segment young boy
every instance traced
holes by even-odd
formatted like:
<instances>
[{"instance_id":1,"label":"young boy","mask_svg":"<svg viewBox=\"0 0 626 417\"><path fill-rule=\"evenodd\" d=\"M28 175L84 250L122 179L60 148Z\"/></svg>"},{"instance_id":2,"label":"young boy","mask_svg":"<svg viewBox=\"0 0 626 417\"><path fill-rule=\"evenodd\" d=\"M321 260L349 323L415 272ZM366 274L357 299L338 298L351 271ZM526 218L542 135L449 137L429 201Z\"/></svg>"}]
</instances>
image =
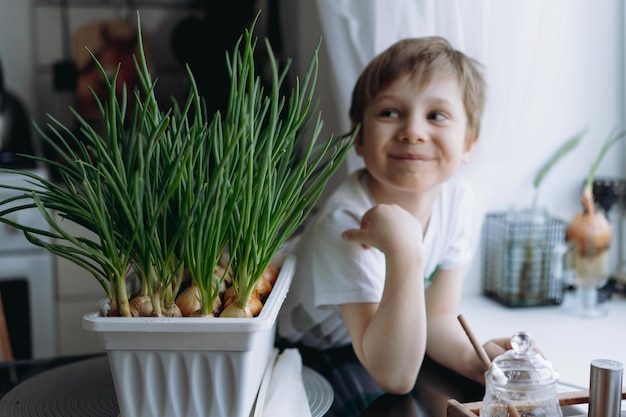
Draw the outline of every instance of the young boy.
<instances>
[{"instance_id":1,"label":"young boy","mask_svg":"<svg viewBox=\"0 0 626 417\"><path fill-rule=\"evenodd\" d=\"M351 344L358 359L378 386L386 392L400 394L409 392L413 387L425 354L441 364L477 381L483 381L484 369L457 318L462 286L463 270L470 260L478 228L472 215L472 198L469 188L460 181L449 181L461 164L469 161L478 137L485 98L485 83L475 61L456 50L441 37L400 40L374 59L361 74L353 91L350 115L353 126L361 126L354 145L357 154L364 159L365 169L354 173L338 188L300 238L296 249L297 269L292 286L279 317L279 335L293 342L322 350ZM492 358L510 348L508 340L503 338L487 342L484 347Z\"/></svg>"}]
</instances>

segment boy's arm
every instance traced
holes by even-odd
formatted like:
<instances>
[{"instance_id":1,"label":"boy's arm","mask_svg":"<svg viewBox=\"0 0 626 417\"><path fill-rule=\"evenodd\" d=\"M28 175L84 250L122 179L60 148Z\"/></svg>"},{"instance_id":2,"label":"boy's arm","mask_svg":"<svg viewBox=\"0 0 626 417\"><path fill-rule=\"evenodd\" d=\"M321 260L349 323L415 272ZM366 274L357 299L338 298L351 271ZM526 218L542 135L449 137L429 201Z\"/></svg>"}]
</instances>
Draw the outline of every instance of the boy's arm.
<instances>
[{"instance_id":1,"label":"boy's arm","mask_svg":"<svg viewBox=\"0 0 626 417\"><path fill-rule=\"evenodd\" d=\"M484 384L484 368L466 334L458 320L459 309L462 292L462 270L441 270L435 279L426 291L426 306L428 319L427 353L432 359L462 375L480 382ZM484 346L491 360L510 348L510 341L506 338L488 340Z\"/></svg>"},{"instance_id":2,"label":"boy's arm","mask_svg":"<svg viewBox=\"0 0 626 417\"><path fill-rule=\"evenodd\" d=\"M386 278L380 303L357 303L341 305L340 311L351 338L356 355L380 388L390 393L401 394L410 391L413 387L424 357L426 346L426 319L421 252L421 226L417 220L407 212L397 206L391 205L378 205L366 213L363 218L362 228L347 231L342 235L344 239L379 248L386 256Z\"/></svg>"}]
</instances>

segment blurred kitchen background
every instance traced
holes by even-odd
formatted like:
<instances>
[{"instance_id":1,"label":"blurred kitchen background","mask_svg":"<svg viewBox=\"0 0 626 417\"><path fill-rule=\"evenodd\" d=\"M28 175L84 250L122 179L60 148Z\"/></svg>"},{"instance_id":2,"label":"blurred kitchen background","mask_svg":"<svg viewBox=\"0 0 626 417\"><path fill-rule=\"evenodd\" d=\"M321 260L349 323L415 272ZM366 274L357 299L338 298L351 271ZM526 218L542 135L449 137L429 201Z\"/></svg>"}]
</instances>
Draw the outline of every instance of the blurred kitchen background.
<instances>
[{"instance_id":1,"label":"blurred kitchen background","mask_svg":"<svg viewBox=\"0 0 626 417\"><path fill-rule=\"evenodd\" d=\"M232 0L228 1L166 0L0 0L0 58L5 96L10 96L22 113L44 127L47 113L71 126L70 105L85 117L91 117L89 100L81 97L93 68L83 46L87 44L97 57L127 65L135 43L136 10L140 11L143 33L153 74L159 78L158 93L162 100L184 97L188 84L183 64L188 62L210 107L223 108L223 96L226 85L225 54L259 9L263 9L256 32L269 37L280 59L294 58L291 76L303 75L319 36L323 36L317 92L325 125L324 135L344 133L349 128L347 110L352 84L365 64L394 41L406 36L443 35L460 49L483 63L490 90L481 141L473 162L460 173L473 182L479 204L474 213L479 230L487 213L506 212L530 208L533 196L533 178L540 166L565 140L587 127L588 131L581 143L550 172L540 189L539 204L557 218L569 221L580 209L581 188L593 158L612 129L624 129L625 103L625 8L623 0L445 0ZM96 339L81 328L81 318L103 294L96 281L78 268L27 246L8 230L0 233L0 291L17 295L5 307L9 322L16 309L26 309L28 324L13 324L24 346L15 346L16 356L33 357L82 354L101 350ZM621 141L607 154L596 175L619 183L626 175L626 141ZM625 227L621 217L624 206L618 197L606 212L615 229L611 268L622 269L625 247L619 243ZM477 237L477 255L466 278L465 293L482 293L483 254ZM360 164L355 155L351 155L329 189ZM49 152L30 128L34 152ZM23 142L23 134L0 147ZM26 308L20 298L28 299Z\"/></svg>"}]
</instances>

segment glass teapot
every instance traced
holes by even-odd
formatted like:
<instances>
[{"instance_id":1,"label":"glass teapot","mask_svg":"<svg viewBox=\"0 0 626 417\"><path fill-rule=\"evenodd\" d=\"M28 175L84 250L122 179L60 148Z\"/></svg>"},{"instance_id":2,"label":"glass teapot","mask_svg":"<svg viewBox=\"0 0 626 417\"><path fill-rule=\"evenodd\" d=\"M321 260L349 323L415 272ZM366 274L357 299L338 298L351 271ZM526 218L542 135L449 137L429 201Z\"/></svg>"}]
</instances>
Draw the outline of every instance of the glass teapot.
<instances>
[{"instance_id":1,"label":"glass teapot","mask_svg":"<svg viewBox=\"0 0 626 417\"><path fill-rule=\"evenodd\" d=\"M511 339L512 349L495 358L485 376L486 389L480 412L480 417L515 417L515 411L522 417L562 417L562 413L559 403L556 390L556 384L559 378L559 373L553 368L551 363L533 349L534 344L530 336L524 332L517 332ZM516 410L511 410L512 406Z\"/></svg>"}]
</instances>

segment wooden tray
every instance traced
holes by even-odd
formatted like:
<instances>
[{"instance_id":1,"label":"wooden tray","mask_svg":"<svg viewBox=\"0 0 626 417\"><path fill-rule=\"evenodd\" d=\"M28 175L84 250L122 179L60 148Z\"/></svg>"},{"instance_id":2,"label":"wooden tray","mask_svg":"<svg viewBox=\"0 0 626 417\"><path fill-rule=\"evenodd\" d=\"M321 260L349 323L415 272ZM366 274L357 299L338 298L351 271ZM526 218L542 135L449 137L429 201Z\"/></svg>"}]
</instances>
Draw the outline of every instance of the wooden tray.
<instances>
[{"instance_id":1,"label":"wooden tray","mask_svg":"<svg viewBox=\"0 0 626 417\"><path fill-rule=\"evenodd\" d=\"M447 413L447 417L473 417L478 416L482 403L482 401L464 403L460 403L453 399L448 400ZM559 393L557 394L559 401L561 407L569 406L579 404L587 404L589 401L589 390L582 390L580 391L575 391ZM626 399L626 388L622 388L622 399Z\"/></svg>"}]
</instances>

